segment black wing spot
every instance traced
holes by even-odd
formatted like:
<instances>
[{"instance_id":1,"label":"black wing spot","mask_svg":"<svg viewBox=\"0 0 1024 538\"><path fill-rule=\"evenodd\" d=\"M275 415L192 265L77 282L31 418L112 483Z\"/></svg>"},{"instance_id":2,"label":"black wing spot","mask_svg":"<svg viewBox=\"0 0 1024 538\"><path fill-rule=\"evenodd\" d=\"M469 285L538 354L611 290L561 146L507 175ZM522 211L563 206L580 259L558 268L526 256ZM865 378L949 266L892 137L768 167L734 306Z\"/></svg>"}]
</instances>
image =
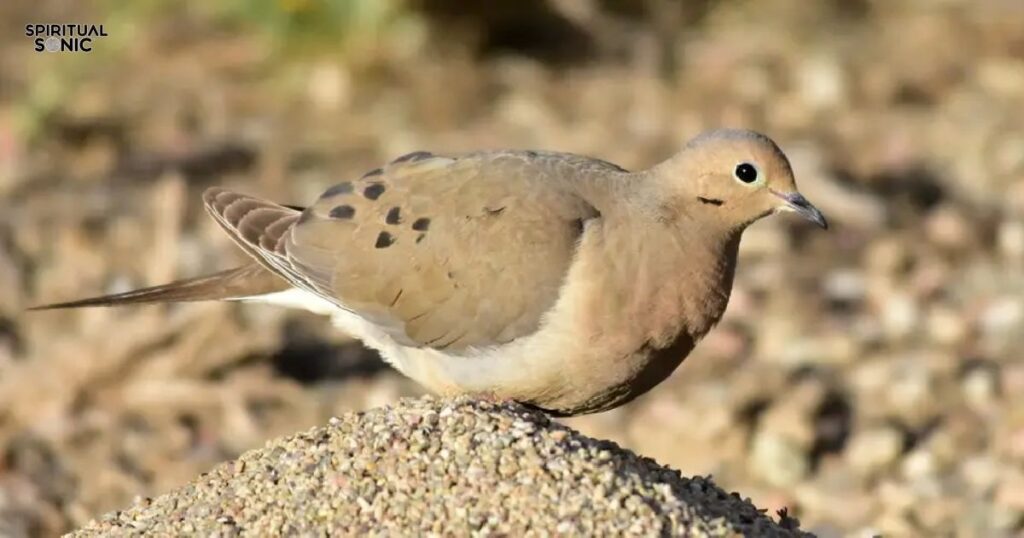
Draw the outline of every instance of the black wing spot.
<instances>
[{"instance_id":1,"label":"black wing spot","mask_svg":"<svg viewBox=\"0 0 1024 538\"><path fill-rule=\"evenodd\" d=\"M396 164L405 162L410 161L417 161L433 157L432 153L424 151L417 151L415 152L409 153L401 156L392 161L392 164Z\"/></svg>"},{"instance_id":2,"label":"black wing spot","mask_svg":"<svg viewBox=\"0 0 1024 538\"><path fill-rule=\"evenodd\" d=\"M391 208L388 212L385 218L385 223L392 225L396 225L401 222L400 207L396 206Z\"/></svg>"},{"instance_id":3,"label":"black wing spot","mask_svg":"<svg viewBox=\"0 0 1024 538\"><path fill-rule=\"evenodd\" d=\"M419 243L425 238L426 234L419 234L415 241L415 243Z\"/></svg>"},{"instance_id":4,"label":"black wing spot","mask_svg":"<svg viewBox=\"0 0 1024 538\"><path fill-rule=\"evenodd\" d=\"M337 219L350 219L354 217L355 213L355 208L349 205L341 205L334 207L329 213L329 217Z\"/></svg>"},{"instance_id":5,"label":"black wing spot","mask_svg":"<svg viewBox=\"0 0 1024 538\"><path fill-rule=\"evenodd\" d=\"M348 194L353 192L353 186L351 182L342 182L331 187L326 190L321 196L321 198L324 198L344 194Z\"/></svg>"},{"instance_id":6,"label":"black wing spot","mask_svg":"<svg viewBox=\"0 0 1024 538\"><path fill-rule=\"evenodd\" d=\"M391 245L395 242L395 238L391 234L386 231L381 231L376 239L375 248L385 248Z\"/></svg>"},{"instance_id":7,"label":"black wing spot","mask_svg":"<svg viewBox=\"0 0 1024 538\"><path fill-rule=\"evenodd\" d=\"M429 218L419 218L414 221L412 225L412 230L419 231L423 232L428 230L431 222Z\"/></svg>"},{"instance_id":8,"label":"black wing spot","mask_svg":"<svg viewBox=\"0 0 1024 538\"><path fill-rule=\"evenodd\" d=\"M365 178L377 176L383 174L383 169L381 168L376 168L367 172L363 175L363 178Z\"/></svg>"},{"instance_id":9,"label":"black wing spot","mask_svg":"<svg viewBox=\"0 0 1024 538\"><path fill-rule=\"evenodd\" d=\"M386 188L383 183L373 183L365 188L363 192L364 196L368 199L373 200L377 199L385 192Z\"/></svg>"},{"instance_id":10,"label":"black wing spot","mask_svg":"<svg viewBox=\"0 0 1024 538\"><path fill-rule=\"evenodd\" d=\"M704 204L708 204L716 206L720 206L724 204L724 200L701 197L696 198Z\"/></svg>"}]
</instances>

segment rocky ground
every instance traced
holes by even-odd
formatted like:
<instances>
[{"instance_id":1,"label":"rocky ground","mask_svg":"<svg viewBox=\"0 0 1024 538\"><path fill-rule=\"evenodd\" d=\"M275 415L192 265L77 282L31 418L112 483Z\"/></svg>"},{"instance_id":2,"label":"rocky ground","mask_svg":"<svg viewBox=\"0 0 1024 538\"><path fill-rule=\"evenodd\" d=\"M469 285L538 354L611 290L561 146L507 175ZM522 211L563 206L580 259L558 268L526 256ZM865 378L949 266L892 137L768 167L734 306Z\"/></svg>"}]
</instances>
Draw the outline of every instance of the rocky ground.
<instances>
[{"instance_id":1,"label":"rocky ground","mask_svg":"<svg viewBox=\"0 0 1024 538\"><path fill-rule=\"evenodd\" d=\"M756 224L744 237L735 290L726 317L668 382L624 409L565 421L588 436L609 439L689 475L706 475L772 512L785 506L811 531L823 536L902 535L1014 536L1024 531L1024 118L1024 8L1011 0L913 0L690 2L679 12L672 3L565 0L490 3L494 11L474 10L474 2L324 0L272 3L248 10L168 3L3 3L0 10L0 157L0 532L13 535L48 535L77 528L100 514L170 491L266 440L307 430L349 410L374 408L419 390L314 316L259 306L214 304L25 314L30 304L115 291L229 267L243 258L198 206L199 192L216 183L295 205L309 202L325 187L407 151L521 147L582 152L635 168L651 165L706 127L746 126L770 133L790 156L802 191L827 214L834 228L826 233L784 216ZM109 35L90 55L34 54L23 24L48 20L105 21ZM319 22L344 19L340 31Z\"/></svg>"},{"instance_id":2,"label":"rocky ground","mask_svg":"<svg viewBox=\"0 0 1024 538\"><path fill-rule=\"evenodd\" d=\"M550 420L545 414L519 406L462 400L448 401L427 398L330 419L328 426L278 440L218 467L181 489L154 499L142 499L129 509L112 513L76 532L73 536L162 535L272 536L291 535L392 536L524 536L548 534L598 536L802 536L798 522L781 514L778 524L736 494L727 494L705 478L690 479L608 442L589 438Z\"/></svg>"}]
</instances>

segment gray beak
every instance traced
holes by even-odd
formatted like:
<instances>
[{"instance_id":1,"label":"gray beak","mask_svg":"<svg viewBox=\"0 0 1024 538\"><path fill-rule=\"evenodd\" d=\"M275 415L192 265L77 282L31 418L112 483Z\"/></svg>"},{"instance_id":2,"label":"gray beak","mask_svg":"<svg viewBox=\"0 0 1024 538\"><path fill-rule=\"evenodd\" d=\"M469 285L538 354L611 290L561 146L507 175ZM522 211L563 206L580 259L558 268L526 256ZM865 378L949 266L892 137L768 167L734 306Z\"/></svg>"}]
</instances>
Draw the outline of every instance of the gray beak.
<instances>
[{"instance_id":1,"label":"gray beak","mask_svg":"<svg viewBox=\"0 0 1024 538\"><path fill-rule=\"evenodd\" d=\"M782 209L793 211L808 220L815 223L823 229L828 229L828 224L823 214L801 194L796 192L790 193L781 193L773 190L772 193L785 201L786 205Z\"/></svg>"}]
</instances>

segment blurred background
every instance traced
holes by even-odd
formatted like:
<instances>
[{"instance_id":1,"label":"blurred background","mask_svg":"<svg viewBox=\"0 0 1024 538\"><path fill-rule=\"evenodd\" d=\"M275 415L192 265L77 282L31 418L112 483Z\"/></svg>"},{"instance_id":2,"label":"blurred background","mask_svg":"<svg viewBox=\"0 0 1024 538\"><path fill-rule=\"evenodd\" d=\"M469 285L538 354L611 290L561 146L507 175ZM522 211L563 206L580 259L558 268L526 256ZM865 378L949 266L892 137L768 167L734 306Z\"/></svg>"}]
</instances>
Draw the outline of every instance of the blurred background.
<instances>
[{"instance_id":1,"label":"blurred background","mask_svg":"<svg viewBox=\"0 0 1024 538\"><path fill-rule=\"evenodd\" d=\"M565 421L589 435L608 438L688 474L707 474L768 510L785 507L821 536L915 535L1014 536L1024 532L1024 4L1017 0L489 0L421 0L11 1L0 5L0 536L53 535L138 499L158 495L271 438L308 429L339 413L386 404L420 391L319 317L265 306L210 304L24 313L29 305L125 290L234 266L245 257L203 212L198 197L206 186L222 185L289 204L306 204L327 187L413 149L445 152L506 147L560 150L595 155L633 169L652 165L706 127L740 126L762 130L777 139L792 161L801 187L834 225L826 234L793 217L767 219L747 231L728 315L667 382L626 408ZM24 25L55 22L105 25L90 53L35 52Z\"/></svg>"}]
</instances>

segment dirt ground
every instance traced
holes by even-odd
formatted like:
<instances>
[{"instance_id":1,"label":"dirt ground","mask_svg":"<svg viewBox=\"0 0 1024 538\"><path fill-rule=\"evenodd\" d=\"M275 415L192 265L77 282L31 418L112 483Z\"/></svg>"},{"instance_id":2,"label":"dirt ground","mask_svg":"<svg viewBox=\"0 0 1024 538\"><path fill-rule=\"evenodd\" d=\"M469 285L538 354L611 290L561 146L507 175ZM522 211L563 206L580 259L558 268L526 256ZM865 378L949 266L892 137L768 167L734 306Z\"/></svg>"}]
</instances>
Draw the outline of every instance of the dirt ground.
<instances>
[{"instance_id":1,"label":"dirt ground","mask_svg":"<svg viewBox=\"0 0 1024 538\"><path fill-rule=\"evenodd\" d=\"M771 511L783 507L821 536L1014 536L1024 532L1024 31L1024 5L1016 0L643 1L267 0L214 4L149 0L130 4L96 0L0 3L0 34L0 535L50 535L74 528L105 512L176 487L217 464L276 437L311 428L346 410L371 408L420 391L322 319L266 306L215 304L25 313L30 305L116 291L230 267L244 257L203 213L198 196L209 185L223 185L291 204L306 204L328 186L405 152L513 147L578 151L636 169L656 163L706 127L743 126L767 132L789 153L802 191L826 213L834 227L825 233L791 217L770 218L745 232L733 299L725 318L668 381L624 409L565 421L588 435L610 439L690 475L708 475ZM36 53L24 25L57 21L106 25L90 53Z\"/></svg>"}]
</instances>

